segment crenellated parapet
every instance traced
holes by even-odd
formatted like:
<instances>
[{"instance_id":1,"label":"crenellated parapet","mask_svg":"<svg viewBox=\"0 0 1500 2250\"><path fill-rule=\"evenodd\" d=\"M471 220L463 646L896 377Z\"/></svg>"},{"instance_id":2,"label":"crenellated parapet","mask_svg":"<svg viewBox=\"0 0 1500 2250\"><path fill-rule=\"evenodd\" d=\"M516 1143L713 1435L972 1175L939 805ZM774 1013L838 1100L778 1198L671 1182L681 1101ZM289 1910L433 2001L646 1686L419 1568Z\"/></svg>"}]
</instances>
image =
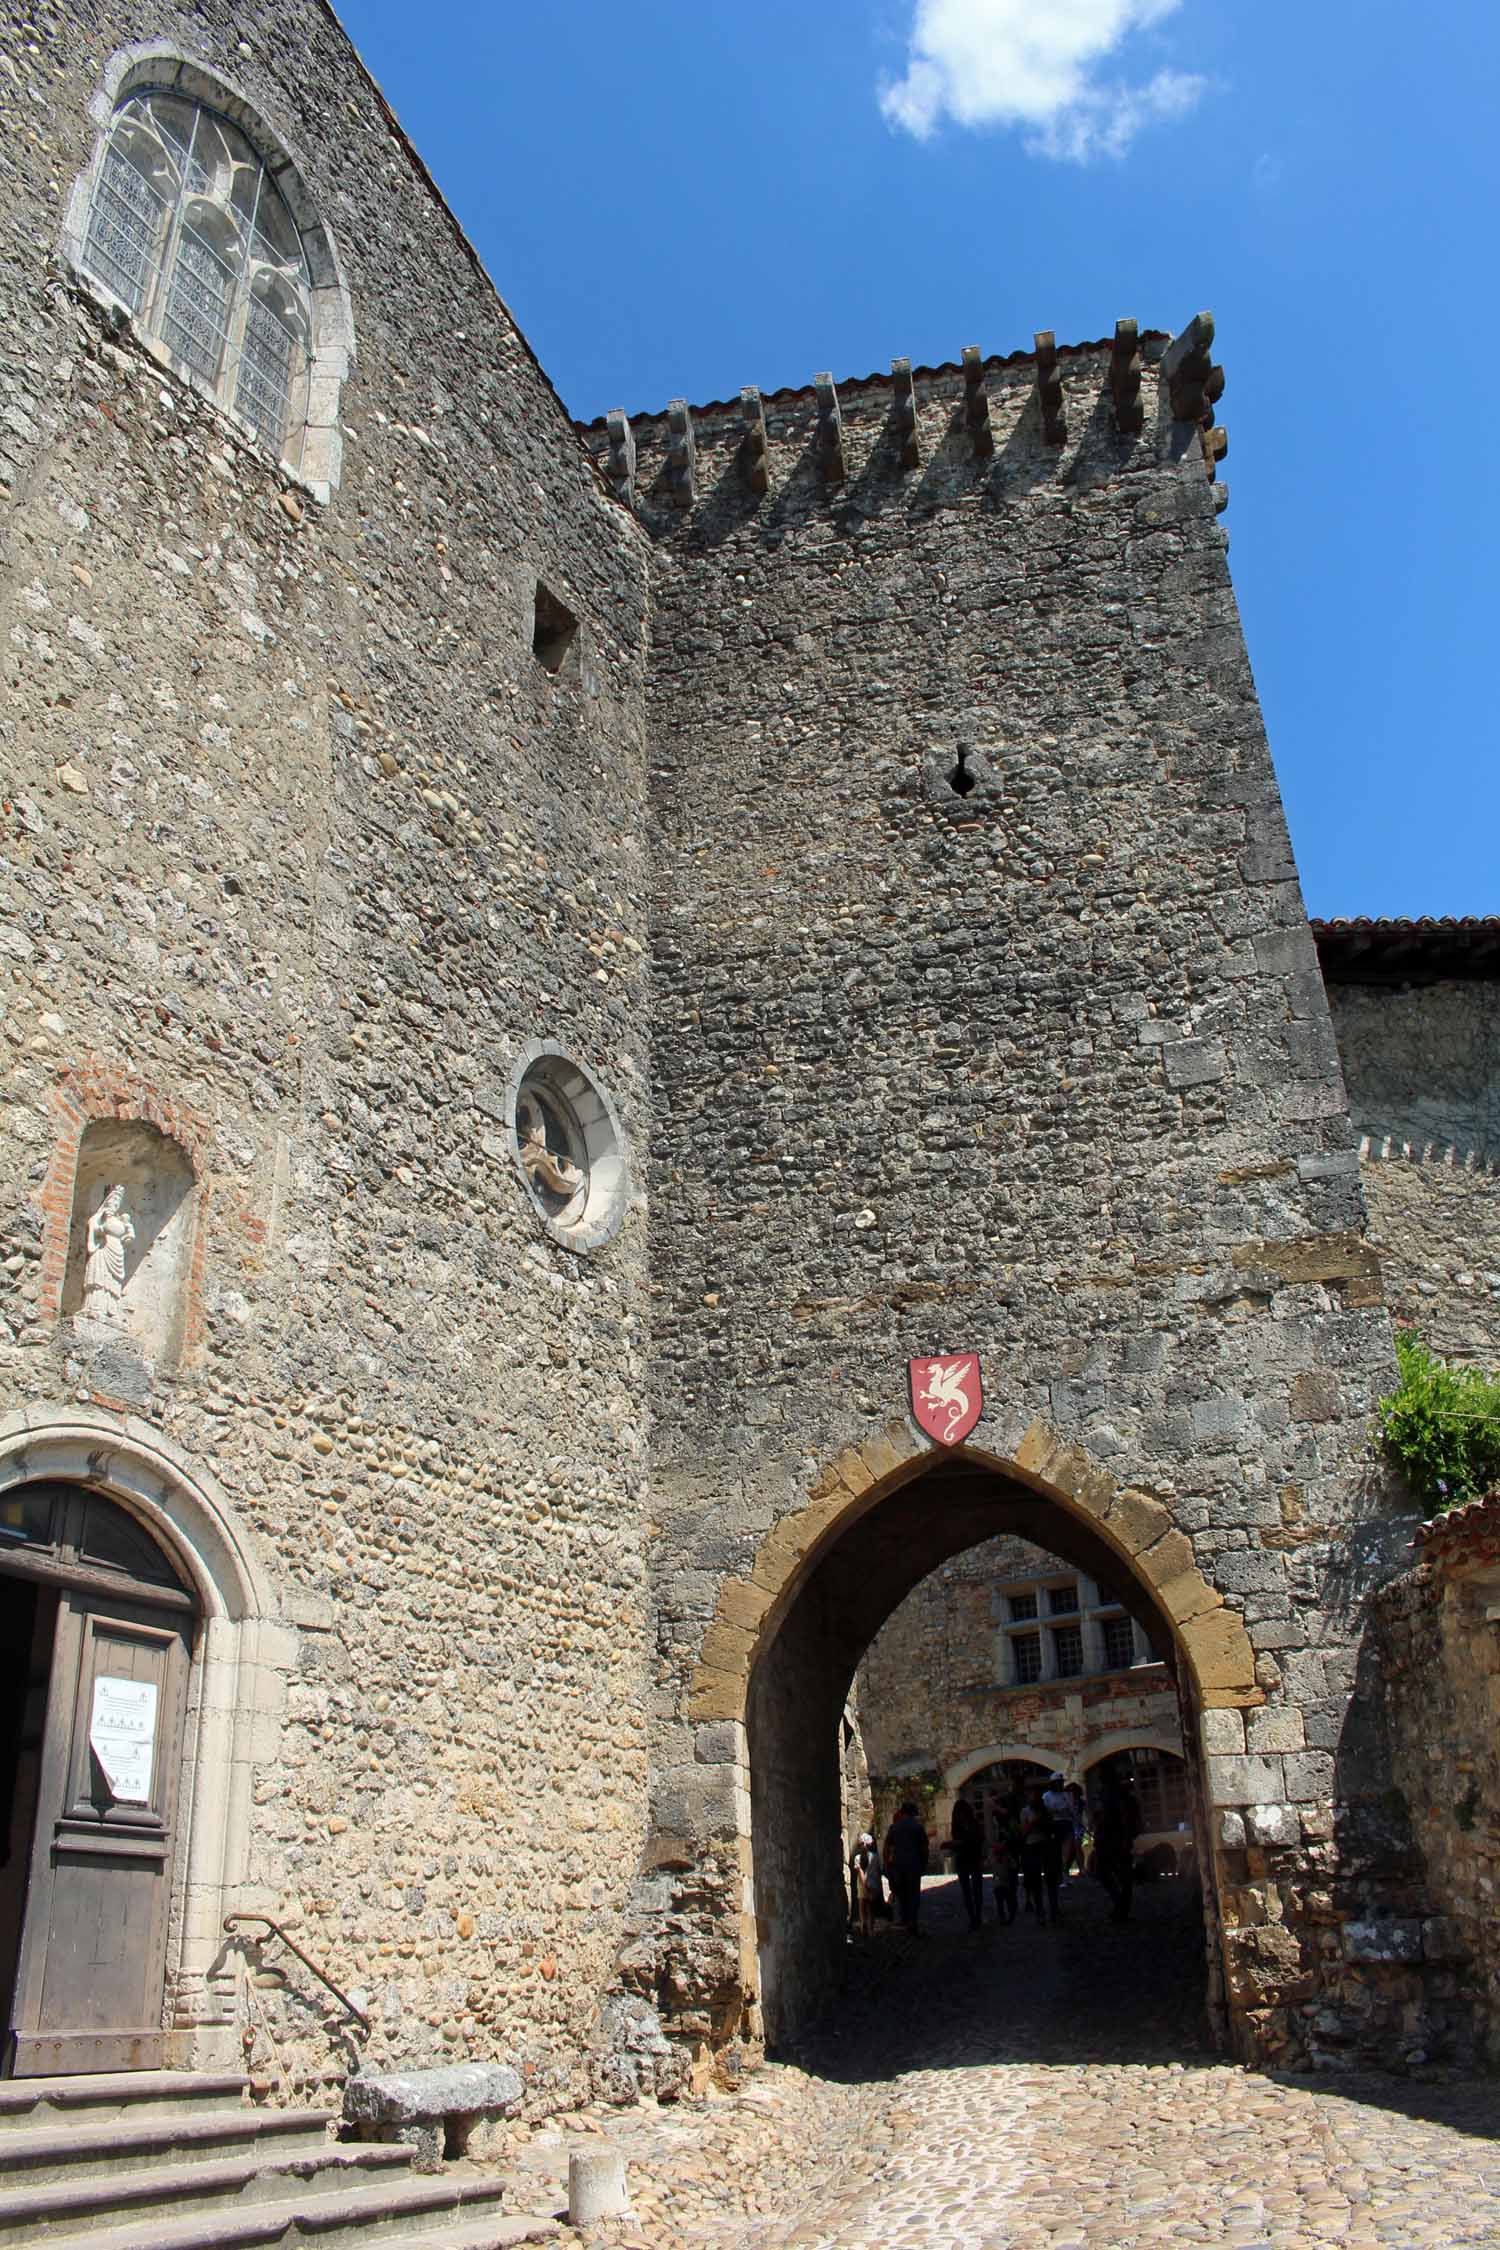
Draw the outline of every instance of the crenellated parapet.
<instances>
[{"instance_id":1,"label":"crenellated parapet","mask_svg":"<svg viewBox=\"0 0 1500 2250\"><path fill-rule=\"evenodd\" d=\"M1176 337L1121 318L1110 339L1060 346L1052 331L1038 331L1031 350L986 357L977 343L965 346L958 361L915 369L907 358L893 359L890 372L839 383L826 371L806 385L768 393L748 385L732 399L694 407L677 398L663 412L629 417L620 408L579 430L609 486L656 536L680 535L702 521L785 507L796 495L834 510L875 508L903 496L926 509L973 501L1003 506L1007 496L1050 481L1063 491L1196 447L1212 484L1228 444L1214 417L1225 374L1213 358L1214 319L1200 312ZM1228 488L1215 485L1214 506L1224 506Z\"/></svg>"}]
</instances>

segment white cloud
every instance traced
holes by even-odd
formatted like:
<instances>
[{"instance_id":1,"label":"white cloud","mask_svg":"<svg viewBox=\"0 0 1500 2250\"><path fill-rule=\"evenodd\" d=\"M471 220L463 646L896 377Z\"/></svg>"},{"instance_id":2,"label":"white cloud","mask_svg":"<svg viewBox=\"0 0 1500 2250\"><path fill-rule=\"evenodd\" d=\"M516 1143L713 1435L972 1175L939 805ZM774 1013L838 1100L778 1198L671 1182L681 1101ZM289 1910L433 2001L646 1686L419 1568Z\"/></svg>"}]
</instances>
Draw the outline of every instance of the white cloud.
<instances>
[{"instance_id":1,"label":"white cloud","mask_svg":"<svg viewBox=\"0 0 1500 2250\"><path fill-rule=\"evenodd\" d=\"M1031 152L1082 163L1097 155L1120 157L1143 126L1185 115L1203 92L1203 78L1165 67L1141 84L1127 84L1103 75L1105 62L1131 33L1151 27L1176 11L1181 0L1039 0L917 0L906 73L881 89L880 105L888 121L921 139L929 138L945 116L962 125L1022 128Z\"/></svg>"}]
</instances>

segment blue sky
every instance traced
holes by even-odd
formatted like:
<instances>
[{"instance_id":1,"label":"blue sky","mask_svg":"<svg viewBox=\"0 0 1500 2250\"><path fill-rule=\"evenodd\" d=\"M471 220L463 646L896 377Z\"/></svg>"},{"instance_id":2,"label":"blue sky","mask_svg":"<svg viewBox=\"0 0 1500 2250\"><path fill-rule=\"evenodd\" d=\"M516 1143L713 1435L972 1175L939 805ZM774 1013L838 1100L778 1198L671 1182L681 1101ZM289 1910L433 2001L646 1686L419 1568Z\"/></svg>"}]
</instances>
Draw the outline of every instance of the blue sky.
<instances>
[{"instance_id":1,"label":"blue sky","mask_svg":"<svg viewBox=\"0 0 1500 2250\"><path fill-rule=\"evenodd\" d=\"M1225 368L1231 564L1311 913L1500 913L1493 538L1497 474L1489 392L1500 364L1494 248L1500 211L1500 9L1472 0L1420 11L1376 0L878 0L833 10L785 0L638 0L628 11L587 0L521 10L510 0L343 0L342 18L570 408L581 416L806 382L819 367L860 376L905 353L917 364L1027 346L1038 327L1073 341L1107 335L1120 314L1173 330L1209 306Z\"/></svg>"}]
</instances>

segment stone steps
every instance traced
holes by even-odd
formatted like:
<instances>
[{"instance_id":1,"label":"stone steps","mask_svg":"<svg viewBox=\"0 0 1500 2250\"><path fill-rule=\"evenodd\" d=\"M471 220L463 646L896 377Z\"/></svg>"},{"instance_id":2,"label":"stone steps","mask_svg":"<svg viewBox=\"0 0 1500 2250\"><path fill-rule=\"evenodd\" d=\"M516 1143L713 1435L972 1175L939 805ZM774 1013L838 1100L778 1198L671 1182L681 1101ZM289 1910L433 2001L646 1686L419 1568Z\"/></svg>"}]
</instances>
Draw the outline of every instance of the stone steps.
<instances>
[{"instance_id":1,"label":"stone steps","mask_svg":"<svg viewBox=\"0 0 1500 2250\"><path fill-rule=\"evenodd\" d=\"M205 2212L192 2218L103 2227L94 2224L74 2232L36 2236L50 2250L292 2250L292 2246L315 2242L325 2250L358 2250L369 2244L400 2244L403 2250L509 2250L509 2246L556 2237L559 2223L549 2216L508 2215L498 2208L501 2180L463 2188L409 2174L402 2194L391 2188L365 2190L326 2200L293 2198L240 2211ZM483 2208L493 2197L496 2208Z\"/></svg>"},{"instance_id":2,"label":"stone steps","mask_svg":"<svg viewBox=\"0 0 1500 2250\"><path fill-rule=\"evenodd\" d=\"M0 2193L66 2179L81 2182L154 2167L168 2167L245 2154L312 2154L329 2145L329 2113L311 2109L279 2111L247 2109L197 2114L79 2120L79 2124L12 2129L0 2136Z\"/></svg>"},{"instance_id":3,"label":"stone steps","mask_svg":"<svg viewBox=\"0 0 1500 2250\"><path fill-rule=\"evenodd\" d=\"M247 2082L242 2076L163 2071L0 2080L0 2151L7 2131L78 2120L129 2116L135 2120L164 2116L177 2116L240 2104Z\"/></svg>"},{"instance_id":4,"label":"stone steps","mask_svg":"<svg viewBox=\"0 0 1500 2250\"><path fill-rule=\"evenodd\" d=\"M330 2136L337 2119L320 2109L264 2110L245 2106L243 2079L146 2073L0 2083L0 2250L193 2250L260 2250L316 2242L332 2250L378 2243L401 2244L405 2250L497 2250L557 2233L555 2219L501 2208L515 2181L468 2164L430 2175L413 2172L408 2147L377 2142L339 2143Z\"/></svg>"},{"instance_id":5,"label":"stone steps","mask_svg":"<svg viewBox=\"0 0 1500 2250\"><path fill-rule=\"evenodd\" d=\"M251 2151L234 2161L209 2162L186 2159L77 2181L65 2175L38 2185L11 2187L8 2169L0 2188L0 2246L46 2240L58 2232L78 2232L105 2220L163 2218L219 2206L284 2201L294 2196L344 2195L363 2186L371 2173L393 2171L407 2175L407 2153L403 2148L375 2146L340 2149L330 2142L314 2154Z\"/></svg>"}]
</instances>

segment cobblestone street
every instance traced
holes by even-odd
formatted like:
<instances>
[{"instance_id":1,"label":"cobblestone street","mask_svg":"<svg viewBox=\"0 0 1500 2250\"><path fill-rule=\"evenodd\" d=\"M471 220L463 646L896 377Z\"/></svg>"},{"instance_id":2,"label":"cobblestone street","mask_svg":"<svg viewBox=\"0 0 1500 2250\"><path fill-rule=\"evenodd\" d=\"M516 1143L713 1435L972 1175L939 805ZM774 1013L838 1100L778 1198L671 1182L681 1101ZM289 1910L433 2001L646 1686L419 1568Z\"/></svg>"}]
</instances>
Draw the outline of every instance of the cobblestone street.
<instances>
[{"instance_id":1,"label":"cobblestone street","mask_svg":"<svg viewBox=\"0 0 1500 2250\"><path fill-rule=\"evenodd\" d=\"M807 2068L772 2064L738 2097L662 2113L568 2121L627 2147L637 2219L598 2238L651 2250L715 2244L734 2250L880 2250L927 2244L958 2250L1155 2250L1209 2244L1229 2250L1500 2246L1500 2100L1491 2084L1415 2085L1389 2079L1278 2081L1223 2064L1195 2037L1199 1930L1176 1884L1143 1887L1131 1926L1114 1928L1092 1883L1071 1886L1058 1928L964 1929L952 1881L928 1886L919 1940L885 1930L861 1957L839 2023L805 2058ZM562 2180L571 2130L537 2136L526 2168Z\"/></svg>"}]
</instances>

